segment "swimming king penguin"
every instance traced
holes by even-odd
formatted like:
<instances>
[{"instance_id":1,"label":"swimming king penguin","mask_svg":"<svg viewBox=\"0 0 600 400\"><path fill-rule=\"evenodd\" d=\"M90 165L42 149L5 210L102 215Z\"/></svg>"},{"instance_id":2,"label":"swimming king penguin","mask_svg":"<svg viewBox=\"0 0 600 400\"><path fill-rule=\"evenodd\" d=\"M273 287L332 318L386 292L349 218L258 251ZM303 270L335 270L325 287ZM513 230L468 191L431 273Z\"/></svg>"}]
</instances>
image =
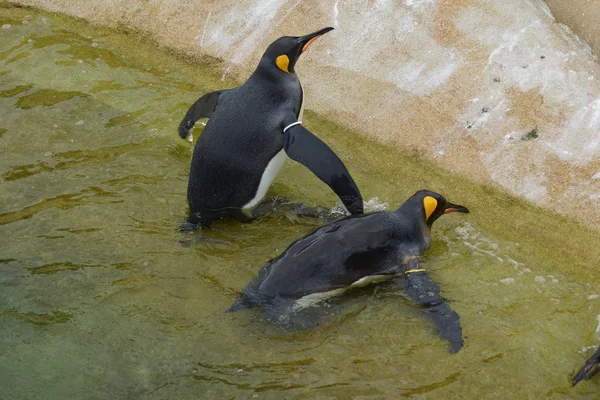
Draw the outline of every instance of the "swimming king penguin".
<instances>
[{"instance_id":1,"label":"swimming king penguin","mask_svg":"<svg viewBox=\"0 0 600 400\"><path fill-rule=\"evenodd\" d=\"M585 363L578 373L573 377L572 381L572 385L575 386L579 381L589 379L595 375L600 371L600 346L596 351Z\"/></svg>"},{"instance_id":2,"label":"swimming king penguin","mask_svg":"<svg viewBox=\"0 0 600 400\"><path fill-rule=\"evenodd\" d=\"M259 306L272 315L272 310L283 313L293 312L330 297L338 295L349 289L389 279L398 275L404 275L406 294L414 301L427 309L427 315L434 320L438 332L451 343L451 352L458 352L463 345L462 333L459 317L439 294L440 290L420 264L420 258L430 245L430 230L432 225L441 215L455 212L468 213L468 208L447 202L440 194L423 190L414 194L396 212L382 211L347 217L320 227L292 243L280 256L271 260L260 269L258 276L243 289L239 299L228 311L235 311Z\"/></svg>"},{"instance_id":3,"label":"swimming king penguin","mask_svg":"<svg viewBox=\"0 0 600 400\"><path fill-rule=\"evenodd\" d=\"M298 121L303 99L303 91L294 68L300 56L317 38L333 29L329 27L302 37L280 37L268 47L254 72L245 83L232 89L212 92L204 95L192 105L180 124L179 135L184 139L199 118L209 118L207 123L195 146L191 166L188 187L188 198L190 209L188 223L195 227L208 225L214 219L229 216L245 221L253 219L252 210L263 198L287 157L291 158L307 167L336 193L351 214L362 214L363 202L359 189L343 163L327 145L305 128Z\"/></svg>"}]
</instances>

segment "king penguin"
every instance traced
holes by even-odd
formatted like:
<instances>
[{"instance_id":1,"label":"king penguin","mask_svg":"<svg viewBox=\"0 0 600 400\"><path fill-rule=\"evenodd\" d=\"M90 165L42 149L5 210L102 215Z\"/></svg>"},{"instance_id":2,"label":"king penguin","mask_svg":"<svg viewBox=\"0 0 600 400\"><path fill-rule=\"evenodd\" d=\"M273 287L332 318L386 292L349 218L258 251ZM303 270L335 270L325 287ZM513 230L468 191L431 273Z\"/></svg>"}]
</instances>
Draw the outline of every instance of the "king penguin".
<instances>
[{"instance_id":1,"label":"king penguin","mask_svg":"<svg viewBox=\"0 0 600 400\"><path fill-rule=\"evenodd\" d=\"M450 352L458 352L463 346L462 330L457 313L451 310L445 299L439 295L440 290L420 264L420 258L430 246L430 232L432 225L441 215L455 212L468 213L468 208L447 202L439 193L423 190L414 194L396 212L382 211L350 216L320 227L294 242L279 256L271 260L260 269L258 276L243 289L239 299L228 311L235 311L247 308L262 307L268 317L276 317L300 310L328 298L339 295L350 289L386 280L402 274L405 278L404 287L408 297L427 309L426 315L434 321L438 333L451 343Z\"/></svg>"},{"instance_id":2,"label":"king penguin","mask_svg":"<svg viewBox=\"0 0 600 400\"><path fill-rule=\"evenodd\" d=\"M359 189L343 163L327 145L303 126L298 119L302 108L303 91L294 67L300 56L313 42L334 28L328 27L302 37L281 37L269 45L255 70L245 83L232 89L207 93L194 103L186 114L179 127L179 136L185 138L198 119L209 118L198 140L193 153L187 193L190 210L188 222L193 228L207 226L214 220L223 217L233 217L246 222L253 219L252 211L264 197L287 157L303 164L334 191L351 214L362 214L363 202Z\"/></svg>"}]
</instances>

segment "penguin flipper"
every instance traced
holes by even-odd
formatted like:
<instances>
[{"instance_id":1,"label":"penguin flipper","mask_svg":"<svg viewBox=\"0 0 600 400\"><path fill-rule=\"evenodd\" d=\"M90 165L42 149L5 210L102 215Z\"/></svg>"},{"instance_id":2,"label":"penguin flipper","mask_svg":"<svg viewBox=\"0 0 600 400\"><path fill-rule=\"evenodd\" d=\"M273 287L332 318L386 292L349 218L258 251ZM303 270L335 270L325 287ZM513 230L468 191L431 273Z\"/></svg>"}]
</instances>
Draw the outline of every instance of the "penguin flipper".
<instances>
[{"instance_id":1,"label":"penguin flipper","mask_svg":"<svg viewBox=\"0 0 600 400\"><path fill-rule=\"evenodd\" d=\"M596 351L585 363L578 373L573 377L572 382L572 386L575 386L579 381L589 379L595 375L600 371L600 346Z\"/></svg>"},{"instance_id":2,"label":"penguin flipper","mask_svg":"<svg viewBox=\"0 0 600 400\"><path fill-rule=\"evenodd\" d=\"M190 129L194 126L197 121L202 118L210 118L217 106L221 94L228 90L220 90L205 94L194 103L187 112L180 124L178 130L180 138L186 138Z\"/></svg>"},{"instance_id":3,"label":"penguin flipper","mask_svg":"<svg viewBox=\"0 0 600 400\"><path fill-rule=\"evenodd\" d=\"M299 124L290 127L286 124L285 152L292 159L304 165L335 192L351 214L363 214L363 200L360 192L352 177L343 163L330 147L308 130ZM284 123L291 119L287 118ZM296 120L294 116L293 121Z\"/></svg>"},{"instance_id":4,"label":"penguin flipper","mask_svg":"<svg viewBox=\"0 0 600 400\"><path fill-rule=\"evenodd\" d=\"M418 272L412 272L406 273L405 287L407 295L415 302L427 308L426 314L435 323L436 329L440 336L450 342L450 353L456 353L463 347L464 341L462 337L462 329L459 320L459 315L451 309L445 299L439 295L440 289L427 274L419 268Z\"/></svg>"}]
</instances>

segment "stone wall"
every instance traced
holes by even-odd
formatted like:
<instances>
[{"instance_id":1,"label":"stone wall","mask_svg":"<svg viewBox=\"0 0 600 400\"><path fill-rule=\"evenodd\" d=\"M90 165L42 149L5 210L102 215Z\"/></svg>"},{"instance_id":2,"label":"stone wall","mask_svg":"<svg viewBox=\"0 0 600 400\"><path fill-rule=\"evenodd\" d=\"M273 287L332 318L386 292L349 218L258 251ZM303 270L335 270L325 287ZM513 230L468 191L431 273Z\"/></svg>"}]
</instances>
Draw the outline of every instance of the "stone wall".
<instances>
[{"instance_id":1,"label":"stone wall","mask_svg":"<svg viewBox=\"0 0 600 400\"><path fill-rule=\"evenodd\" d=\"M345 0L224 0L214 1L168 0L19 0L22 4L73 15L101 25L137 31L164 46L190 56L207 54L222 60L222 74L243 79L252 71L266 46L278 36L305 34L326 26L337 28L317 41L295 66L306 92L306 107L362 132L376 140L411 150L449 170L469 177L477 182L497 184L513 194L577 219L596 229L600 228L600 67L589 46L563 25L556 22L545 3L538 0L404 0L400 1L374 0L360 2ZM559 10L558 1L548 1Z\"/></svg>"}]
</instances>

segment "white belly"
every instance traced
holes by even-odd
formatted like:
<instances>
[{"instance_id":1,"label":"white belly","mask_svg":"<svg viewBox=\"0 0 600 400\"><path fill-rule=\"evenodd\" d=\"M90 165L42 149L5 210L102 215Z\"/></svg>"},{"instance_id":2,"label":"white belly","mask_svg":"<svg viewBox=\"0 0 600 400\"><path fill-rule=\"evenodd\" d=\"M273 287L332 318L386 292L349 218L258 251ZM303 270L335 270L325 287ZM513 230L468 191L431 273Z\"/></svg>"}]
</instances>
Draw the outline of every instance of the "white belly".
<instances>
[{"instance_id":1,"label":"white belly","mask_svg":"<svg viewBox=\"0 0 600 400\"><path fill-rule=\"evenodd\" d=\"M250 209L254 207L263 199L272 183L282 167L284 163L287 158L285 151L283 149L275 155L270 161L265 169L261 178L260 183L254 198L249 202L242 207L242 209Z\"/></svg>"},{"instance_id":2,"label":"white belly","mask_svg":"<svg viewBox=\"0 0 600 400\"><path fill-rule=\"evenodd\" d=\"M351 289L365 286L388 280L394 277L394 275L370 275L362 278L348 286L347 287L335 289L327 292L315 293L305 296L295 301L293 306L293 310L296 311L315 305L320 302L339 295Z\"/></svg>"}]
</instances>

